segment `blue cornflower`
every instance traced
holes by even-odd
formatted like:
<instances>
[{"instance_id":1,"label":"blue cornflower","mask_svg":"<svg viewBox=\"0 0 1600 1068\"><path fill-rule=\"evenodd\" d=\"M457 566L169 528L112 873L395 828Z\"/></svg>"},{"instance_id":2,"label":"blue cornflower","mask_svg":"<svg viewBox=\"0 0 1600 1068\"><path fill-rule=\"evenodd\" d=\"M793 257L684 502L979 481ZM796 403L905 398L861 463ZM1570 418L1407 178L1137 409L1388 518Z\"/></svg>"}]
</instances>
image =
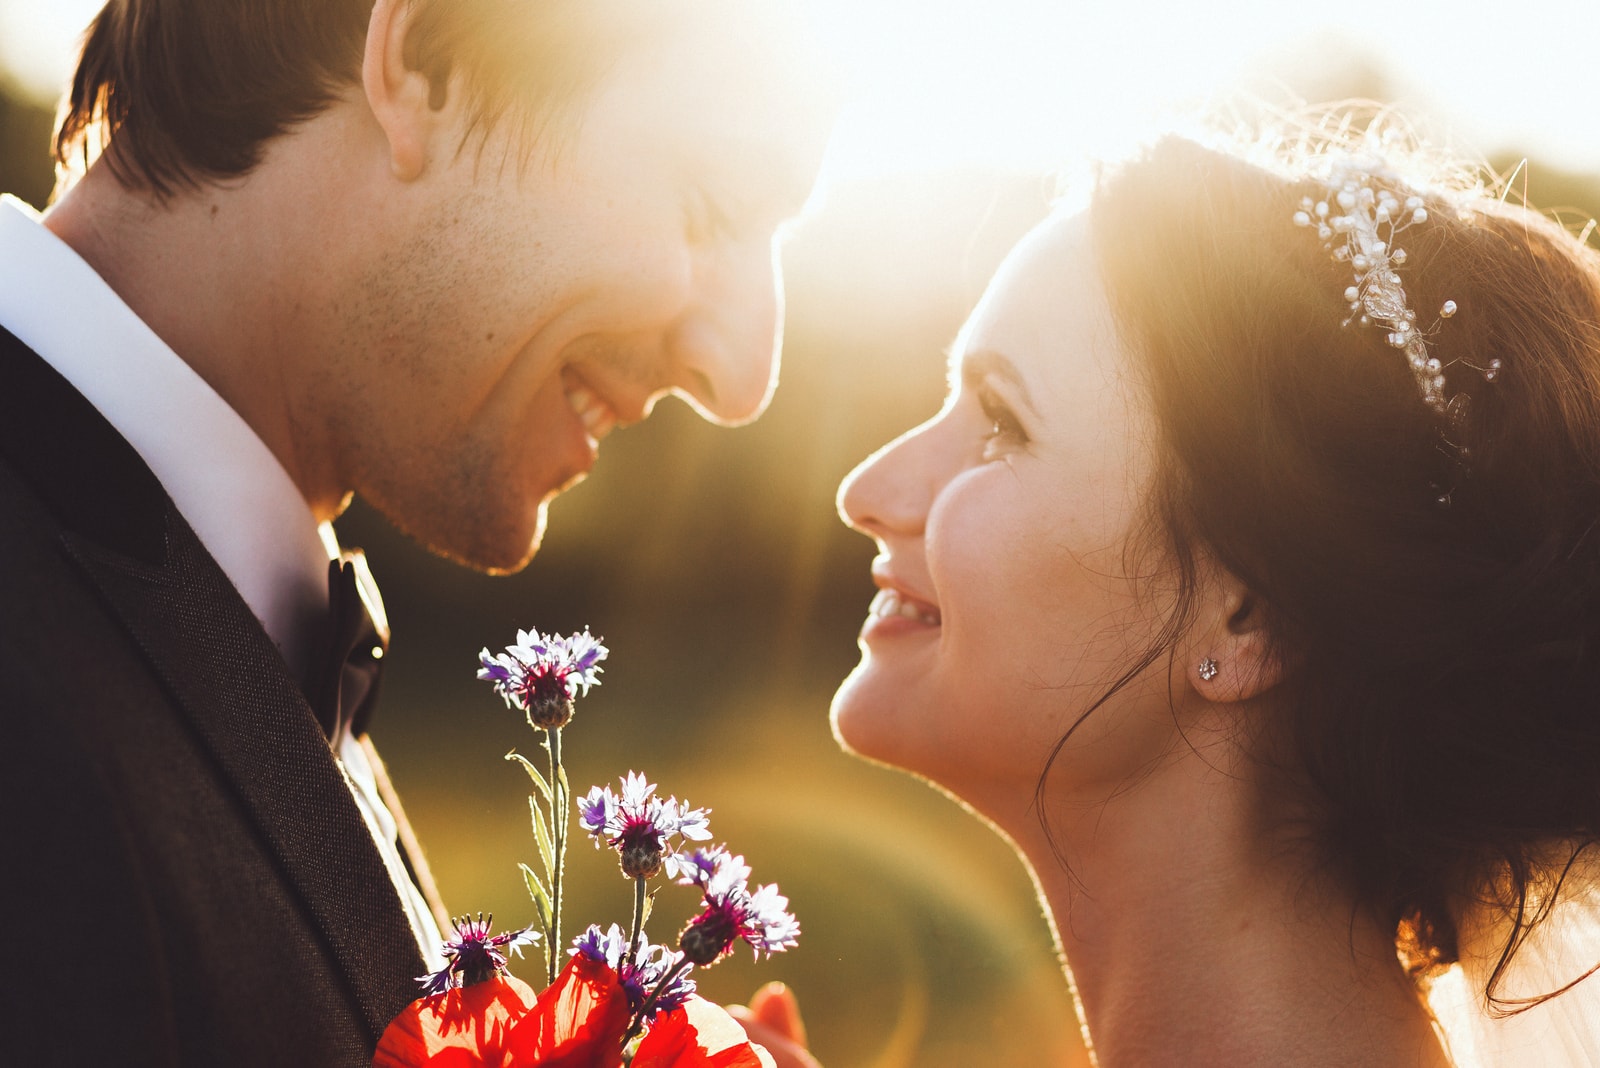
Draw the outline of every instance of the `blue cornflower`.
<instances>
[{"instance_id":1,"label":"blue cornflower","mask_svg":"<svg viewBox=\"0 0 1600 1068\"><path fill-rule=\"evenodd\" d=\"M486 920L481 912L475 920L465 917L454 920L457 937L443 942L442 951L448 962L440 971L416 978L423 986L423 995L438 994L454 986L470 986L487 980L498 974L505 974L507 959L502 950L508 948L520 955L520 946L537 941L540 936L529 927L493 936L489 935L493 920L492 913Z\"/></svg>"},{"instance_id":2,"label":"blue cornflower","mask_svg":"<svg viewBox=\"0 0 1600 1068\"><path fill-rule=\"evenodd\" d=\"M507 704L525 711L531 724L542 729L554 729L565 725L571 719L574 699L599 683L600 663L609 651L586 630L569 636L547 635L518 629L516 642L499 654L491 654L487 648L481 650L478 678L491 683Z\"/></svg>"},{"instance_id":3,"label":"blue cornflower","mask_svg":"<svg viewBox=\"0 0 1600 1068\"><path fill-rule=\"evenodd\" d=\"M602 841L619 851L623 873L630 878L652 878L666 862L670 875L677 873L678 860L671 850L675 839L704 840L710 837L707 809L694 809L674 797L663 800L655 796L655 786L642 775L630 771L622 781L620 796L611 792L608 787L593 786L587 796L577 800L580 826L595 839L597 848Z\"/></svg>"},{"instance_id":4,"label":"blue cornflower","mask_svg":"<svg viewBox=\"0 0 1600 1068\"><path fill-rule=\"evenodd\" d=\"M679 937L679 947L688 959L700 966L710 965L728 954L736 940L742 939L751 946L756 956L782 951L795 945L800 932L798 921L787 911L788 901L773 883L748 890L749 869L741 856L732 856L721 846L710 849L698 849L678 858L679 882L701 888L705 910L685 927Z\"/></svg>"},{"instance_id":5,"label":"blue cornflower","mask_svg":"<svg viewBox=\"0 0 1600 1068\"><path fill-rule=\"evenodd\" d=\"M682 962L683 954L669 951L665 946L652 946L642 934L634 960L627 959L628 938L615 923L604 932L595 924L573 941L572 956L581 953L593 960L607 964L616 975L628 998L631 1012L636 1014L664 977ZM650 1014L651 1019L682 1005L696 990L696 984L684 974L678 974L657 995Z\"/></svg>"},{"instance_id":6,"label":"blue cornflower","mask_svg":"<svg viewBox=\"0 0 1600 1068\"><path fill-rule=\"evenodd\" d=\"M674 865L673 877L682 885L696 885L704 887L715 873L719 859L727 855L724 847L718 846L708 849L696 849L686 853L677 854L673 859Z\"/></svg>"}]
</instances>

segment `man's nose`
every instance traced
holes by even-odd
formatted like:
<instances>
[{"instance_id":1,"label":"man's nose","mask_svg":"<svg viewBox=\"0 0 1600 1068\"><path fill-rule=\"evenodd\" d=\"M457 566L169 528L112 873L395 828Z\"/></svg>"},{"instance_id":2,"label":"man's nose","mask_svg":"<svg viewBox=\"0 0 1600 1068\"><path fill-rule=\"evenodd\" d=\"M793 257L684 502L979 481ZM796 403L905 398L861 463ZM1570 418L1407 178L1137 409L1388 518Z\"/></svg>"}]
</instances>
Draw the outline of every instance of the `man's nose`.
<instances>
[{"instance_id":1,"label":"man's nose","mask_svg":"<svg viewBox=\"0 0 1600 1068\"><path fill-rule=\"evenodd\" d=\"M704 417L718 423L732 425L752 420L764 410L777 383L784 312L781 273L774 242L752 242L724 249L724 254L708 260L698 268L694 301L674 330L672 340L676 391L688 398Z\"/></svg>"}]
</instances>

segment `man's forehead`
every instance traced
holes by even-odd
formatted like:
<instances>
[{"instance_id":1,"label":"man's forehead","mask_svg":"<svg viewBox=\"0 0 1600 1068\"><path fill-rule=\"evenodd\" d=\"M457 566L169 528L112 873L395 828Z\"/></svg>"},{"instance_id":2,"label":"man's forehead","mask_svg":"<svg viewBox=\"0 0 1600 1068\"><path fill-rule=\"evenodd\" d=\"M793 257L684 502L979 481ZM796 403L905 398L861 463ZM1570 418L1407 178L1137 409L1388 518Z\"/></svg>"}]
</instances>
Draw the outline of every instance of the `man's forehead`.
<instances>
[{"instance_id":1,"label":"man's forehead","mask_svg":"<svg viewBox=\"0 0 1600 1068\"><path fill-rule=\"evenodd\" d=\"M761 128L807 115L832 116L837 94L820 48L812 38L774 19L759 16L773 5L759 2L728 6L742 14L728 19L711 18L702 13L674 25L672 29L623 59L623 64L636 63L651 70L656 87L667 92L669 97L701 105L694 113L680 116L681 120L724 121Z\"/></svg>"},{"instance_id":2,"label":"man's forehead","mask_svg":"<svg viewBox=\"0 0 1600 1068\"><path fill-rule=\"evenodd\" d=\"M671 135L663 140L685 154L685 162L698 169L709 164L744 185L803 200L815 175L836 109L835 96L820 59L792 39L774 40L753 33L751 24L736 28L717 20L694 18L664 39L623 58L607 80L619 106L634 111L640 124ZM737 20L761 26L762 19Z\"/></svg>"}]
</instances>

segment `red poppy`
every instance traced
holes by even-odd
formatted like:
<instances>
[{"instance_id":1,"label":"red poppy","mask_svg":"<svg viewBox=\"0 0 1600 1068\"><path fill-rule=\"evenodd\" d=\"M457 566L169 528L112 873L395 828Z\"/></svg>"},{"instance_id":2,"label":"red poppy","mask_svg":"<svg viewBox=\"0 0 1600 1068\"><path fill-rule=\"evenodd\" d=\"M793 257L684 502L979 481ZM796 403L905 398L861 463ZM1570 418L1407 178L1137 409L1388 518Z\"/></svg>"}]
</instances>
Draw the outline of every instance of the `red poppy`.
<instances>
[{"instance_id":1,"label":"red poppy","mask_svg":"<svg viewBox=\"0 0 1600 1068\"><path fill-rule=\"evenodd\" d=\"M506 1065L505 1048L514 1024L528 1015L537 1000L530 986L509 975L496 975L486 981L463 987L456 987L415 1000L389 1025L380 1041L373 1062L374 1068L474 1068Z\"/></svg>"},{"instance_id":2,"label":"red poppy","mask_svg":"<svg viewBox=\"0 0 1600 1068\"><path fill-rule=\"evenodd\" d=\"M581 953L574 954L554 984L540 995L534 1009L513 1028L506 1046L509 1065L538 1065L544 1068L618 1068L621 1063L621 1044L631 1013L627 995L610 967Z\"/></svg>"},{"instance_id":3,"label":"red poppy","mask_svg":"<svg viewBox=\"0 0 1600 1068\"><path fill-rule=\"evenodd\" d=\"M773 1068L774 1062L763 1048L751 1043L741 1025L719 1006L698 997L690 997L683 1006L657 1019L638 1049L631 1068Z\"/></svg>"},{"instance_id":4,"label":"red poppy","mask_svg":"<svg viewBox=\"0 0 1600 1068\"><path fill-rule=\"evenodd\" d=\"M574 955L552 986L535 998L529 986L508 975L418 999L390 1024L379 1044L373 1068L620 1068L622 1039L632 1015L627 996L610 966L580 953ZM631 1068L774 1068L765 1050L751 1044L741 1026L719 1006L693 996L684 1005L658 1017L639 1046Z\"/></svg>"}]
</instances>

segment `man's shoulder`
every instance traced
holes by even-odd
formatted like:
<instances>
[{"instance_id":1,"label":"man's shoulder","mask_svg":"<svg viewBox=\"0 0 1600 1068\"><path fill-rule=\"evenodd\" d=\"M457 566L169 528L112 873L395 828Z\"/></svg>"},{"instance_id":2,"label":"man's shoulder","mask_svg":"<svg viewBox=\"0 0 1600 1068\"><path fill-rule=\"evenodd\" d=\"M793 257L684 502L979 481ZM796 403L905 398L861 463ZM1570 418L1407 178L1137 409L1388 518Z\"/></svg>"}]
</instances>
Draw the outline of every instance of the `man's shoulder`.
<instances>
[{"instance_id":1,"label":"man's shoulder","mask_svg":"<svg viewBox=\"0 0 1600 1068\"><path fill-rule=\"evenodd\" d=\"M371 1029L320 929L228 774L100 583L94 567L147 583L153 598L185 597L157 568L108 548L65 523L7 458L0 458L0 731L0 846L11 859L0 892L5 912L22 920L11 949L29 962L30 1004L38 1009L27 1031L50 1046L16 1050L20 1064L367 1064ZM235 644L264 640L240 627Z\"/></svg>"},{"instance_id":2,"label":"man's shoulder","mask_svg":"<svg viewBox=\"0 0 1600 1068\"><path fill-rule=\"evenodd\" d=\"M101 1064L366 1064L371 1031L318 927L226 775L131 637L64 549L61 530L0 467L0 731L0 846L11 859L0 893L6 913L22 920L11 949L29 962L30 1033L51 1045L21 1055L20 1063Z\"/></svg>"},{"instance_id":3,"label":"man's shoulder","mask_svg":"<svg viewBox=\"0 0 1600 1068\"><path fill-rule=\"evenodd\" d=\"M159 555L166 495L159 482L129 444L63 376L7 330L0 326L0 464L9 467L17 479L11 496L24 487L63 525L138 558L151 559Z\"/></svg>"}]
</instances>

